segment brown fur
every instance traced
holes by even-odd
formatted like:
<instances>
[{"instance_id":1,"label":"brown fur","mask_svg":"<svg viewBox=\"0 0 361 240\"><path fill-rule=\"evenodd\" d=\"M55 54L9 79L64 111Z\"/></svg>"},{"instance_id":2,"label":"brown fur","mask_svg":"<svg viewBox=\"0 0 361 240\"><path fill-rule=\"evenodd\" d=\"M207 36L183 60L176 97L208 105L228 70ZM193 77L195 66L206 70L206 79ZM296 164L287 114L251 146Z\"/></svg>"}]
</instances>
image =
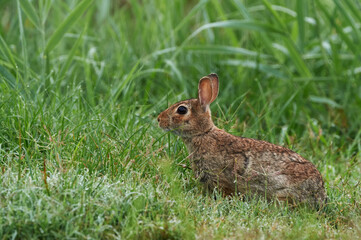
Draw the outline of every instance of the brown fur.
<instances>
[{"instance_id":1,"label":"brown fur","mask_svg":"<svg viewBox=\"0 0 361 240\"><path fill-rule=\"evenodd\" d=\"M296 153L286 148L269 143L264 141L234 136L216 127L212 122L209 104L214 101L218 93L218 77L214 73L200 79L198 99L194 99L178 102L159 114L158 119L160 127L166 130L170 130L182 137L188 149L193 170L197 178L204 184L205 188L211 191L215 188L220 189L224 195L243 194L255 194L264 196L268 199L276 198L281 201L286 201L294 203L305 203L315 206L323 205L326 200L326 193L321 175L314 165ZM185 114L178 114L177 110L179 106L185 106L189 111Z\"/></svg>"}]
</instances>

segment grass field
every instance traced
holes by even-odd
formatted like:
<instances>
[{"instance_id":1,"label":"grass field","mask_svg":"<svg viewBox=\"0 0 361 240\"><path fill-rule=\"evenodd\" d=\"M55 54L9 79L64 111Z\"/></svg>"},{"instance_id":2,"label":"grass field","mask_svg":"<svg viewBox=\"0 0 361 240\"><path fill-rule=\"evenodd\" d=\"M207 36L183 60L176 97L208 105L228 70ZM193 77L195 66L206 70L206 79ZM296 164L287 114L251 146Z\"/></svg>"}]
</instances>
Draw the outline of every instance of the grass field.
<instances>
[{"instance_id":1,"label":"grass field","mask_svg":"<svg viewBox=\"0 0 361 240\"><path fill-rule=\"evenodd\" d=\"M361 239L361 2L357 0L271 1L163 0L82 1L18 0L2 0L0 5L0 239L294 239ZM318 212L304 207L293 209L260 199L241 200L204 196L189 166L185 147L180 139L158 129L156 116L170 104L179 100L196 97L198 80L213 71L220 76L220 95L212 107L215 124L233 134L264 140L290 148L314 163L325 179L329 200L327 206Z\"/></svg>"}]
</instances>

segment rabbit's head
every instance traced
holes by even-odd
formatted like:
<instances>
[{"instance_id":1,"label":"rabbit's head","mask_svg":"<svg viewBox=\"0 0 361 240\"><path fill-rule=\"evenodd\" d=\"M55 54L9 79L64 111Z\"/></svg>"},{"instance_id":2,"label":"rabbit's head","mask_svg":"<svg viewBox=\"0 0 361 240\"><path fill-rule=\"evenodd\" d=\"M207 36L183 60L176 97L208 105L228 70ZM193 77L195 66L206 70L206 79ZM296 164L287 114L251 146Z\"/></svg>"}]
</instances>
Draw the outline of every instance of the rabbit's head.
<instances>
[{"instance_id":1,"label":"rabbit's head","mask_svg":"<svg viewBox=\"0 0 361 240\"><path fill-rule=\"evenodd\" d=\"M214 73L200 79L198 89L198 99L191 99L179 102L174 104L158 115L158 119L159 125L162 129L173 132L176 134L186 138L201 135L211 130L214 126L211 118L211 114L209 106L216 98L218 94L219 85L218 76Z\"/></svg>"}]
</instances>

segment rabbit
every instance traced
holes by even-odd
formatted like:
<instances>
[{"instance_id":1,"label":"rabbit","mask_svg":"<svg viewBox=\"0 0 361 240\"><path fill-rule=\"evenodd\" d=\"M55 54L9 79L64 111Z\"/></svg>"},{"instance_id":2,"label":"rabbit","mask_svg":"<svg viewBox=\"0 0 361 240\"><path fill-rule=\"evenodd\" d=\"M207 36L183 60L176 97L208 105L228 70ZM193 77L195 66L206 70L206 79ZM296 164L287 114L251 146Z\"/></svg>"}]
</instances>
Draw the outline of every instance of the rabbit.
<instances>
[{"instance_id":1,"label":"rabbit","mask_svg":"<svg viewBox=\"0 0 361 240\"><path fill-rule=\"evenodd\" d=\"M325 205L327 197L322 177L320 173L312 163L291 150L265 141L231 135L215 126L211 118L210 104L217 98L219 87L219 82L217 74L213 73L200 79L198 89L198 98L181 101L174 104L159 114L158 119L159 127L166 131L170 131L182 138L188 150L191 167L197 177L207 191L212 191L216 188L225 196L239 195L243 196L248 195L264 196L268 200L276 199L291 205L306 204L317 207Z\"/></svg>"}]
</instances>

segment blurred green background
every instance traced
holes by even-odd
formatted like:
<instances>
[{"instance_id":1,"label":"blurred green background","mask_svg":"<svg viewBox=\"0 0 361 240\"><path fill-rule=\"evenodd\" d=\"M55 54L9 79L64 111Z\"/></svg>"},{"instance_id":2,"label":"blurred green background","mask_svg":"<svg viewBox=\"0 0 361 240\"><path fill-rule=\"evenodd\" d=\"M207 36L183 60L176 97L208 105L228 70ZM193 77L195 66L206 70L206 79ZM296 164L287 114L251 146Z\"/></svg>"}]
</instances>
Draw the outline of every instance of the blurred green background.
<instances>
[{"instance_id":1,"label":"blurred green background","mask_svg":"<svg viewBox=\"0 0 361 240\"><path fill-rule=\"evenodd\" d=\"M334 238L353 238L361 235L360 219L361 77L361 2L357 0L274 1L216 0L174 0L170 1L110 0L56 1L0 0L0 157L1 175L0 198L0 234L5 238L129 238L287 238L292 239L296 236L307 239ZM315 213L306 209L296 210L283 209L261 200L247 202L202 196L198 183L188 168L187 152L180 139L157 129L156 115L176 101L196 97L198 80L213 71L220 77L220 93L212 108L215 124L233 134L260 139L291 148L314 163L325 178L330 203L322 213Z\"/></svg>"}]
</instances>

